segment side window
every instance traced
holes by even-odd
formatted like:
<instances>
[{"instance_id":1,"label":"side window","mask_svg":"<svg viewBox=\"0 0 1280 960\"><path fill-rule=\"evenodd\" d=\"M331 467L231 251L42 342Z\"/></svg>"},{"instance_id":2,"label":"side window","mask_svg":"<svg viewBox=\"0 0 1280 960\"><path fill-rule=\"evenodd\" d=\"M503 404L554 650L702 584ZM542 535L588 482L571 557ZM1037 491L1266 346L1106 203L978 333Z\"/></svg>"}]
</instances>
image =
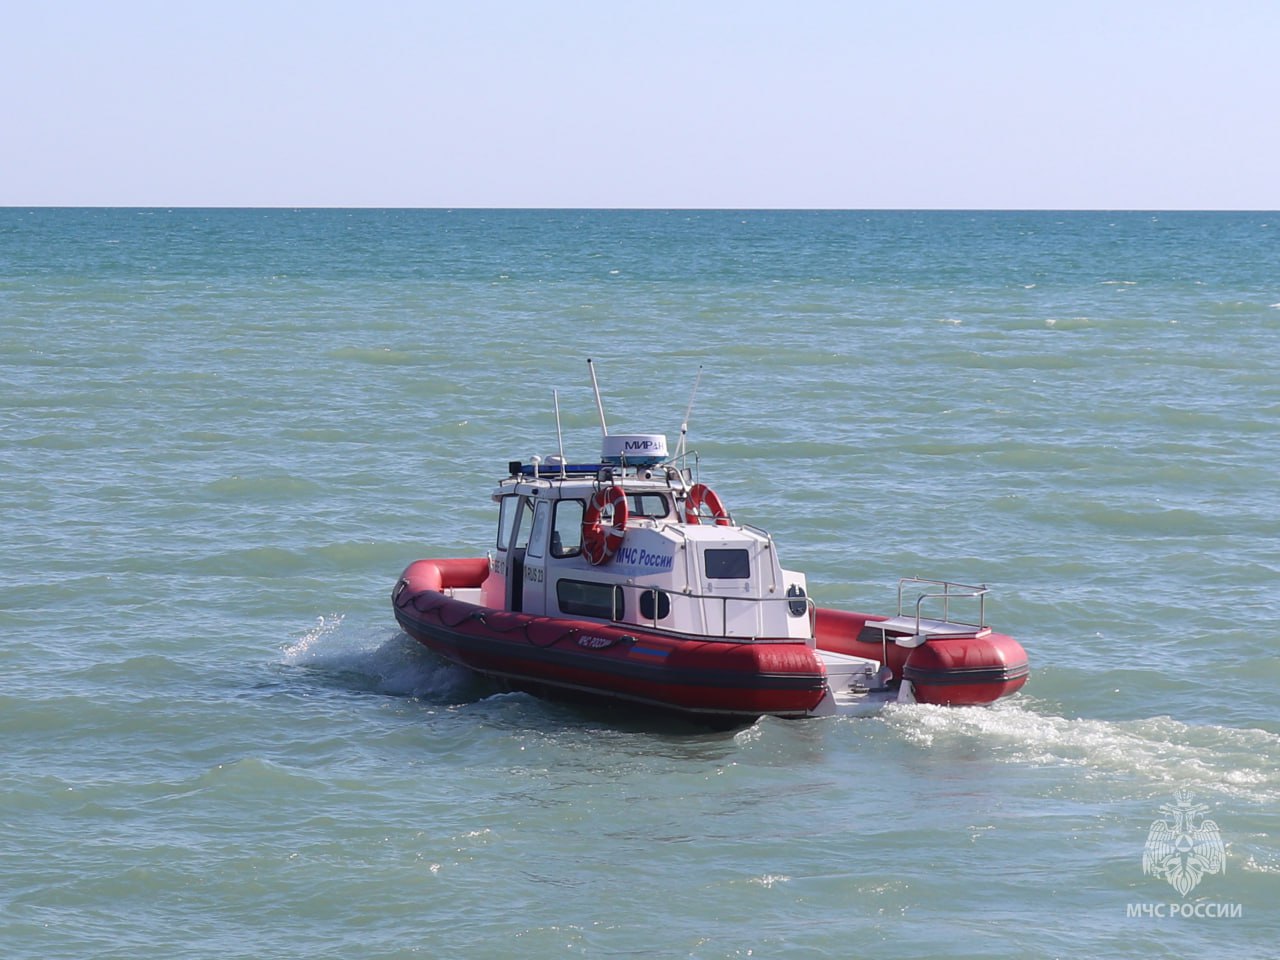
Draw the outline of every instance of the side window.
<instances>
[{"instance_id":1,"label":"side window","mask_svg":"<svg viewBox=\"0 0 1280 960\"><path fill-rule=\"evenodd\" d=\"M623 591L621 586L563 579L556 583L557 599L560 609L563 613L602 619L621 620L624 615Z\"/></svg>"},{"instance_id":2,"label":"side window","mask_svg":"<svg viewBox=\"0 0 1280 960\"><path fill-rule=\"evenodd\" d=\"M544 556L546 547L547 529L549 525L552 504L548 501L542 500L536 503L533 520L532 531L530 535L528 554L531 558L540 558Z\"/></svg>"},{"instance_id":3,"label":"side window","mask_svg":"<svg viewBox=\"0 0 1280 960\"><path fill-rule=\"evenodd\" d=\"M580 500L560 500L555 505L555 513L550 545L550 555L555 558L562 558L577 555L581 548L581 535L584 510L584 503Z\"/></svg>"},{"instance_id":4,"label":"side window","mask_svg":"<svg viewBox=\"0 0 1280 960\"><path fill-rule=\"evenodd\" d=\"M670 615L671 604L669 595L665 592L657 589L645 589L639 596L639 608L641 617L646 620L654 621L664 619Z\"/></svg>"}]
</instances>

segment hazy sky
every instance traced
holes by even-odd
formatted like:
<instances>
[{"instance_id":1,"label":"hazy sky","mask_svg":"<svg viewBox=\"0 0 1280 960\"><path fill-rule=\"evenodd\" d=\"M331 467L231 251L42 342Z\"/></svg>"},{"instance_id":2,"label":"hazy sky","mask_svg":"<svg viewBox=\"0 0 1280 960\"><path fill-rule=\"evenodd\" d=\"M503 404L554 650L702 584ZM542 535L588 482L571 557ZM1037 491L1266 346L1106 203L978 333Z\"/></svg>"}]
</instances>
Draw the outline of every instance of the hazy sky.
<instances>
[{"instance_id":1,"label":"hazy sky","mask_svg":"<svg viewBox=\"0 0 1280 960\"><path fill-rule=\"evenodd\" d=\"M970 0L966 2L823 0L524 0L242 2L5 0L0 26L0 205L130 205L958 208L1280 208L1280 0Z\"/></svg>"}]
</instances>

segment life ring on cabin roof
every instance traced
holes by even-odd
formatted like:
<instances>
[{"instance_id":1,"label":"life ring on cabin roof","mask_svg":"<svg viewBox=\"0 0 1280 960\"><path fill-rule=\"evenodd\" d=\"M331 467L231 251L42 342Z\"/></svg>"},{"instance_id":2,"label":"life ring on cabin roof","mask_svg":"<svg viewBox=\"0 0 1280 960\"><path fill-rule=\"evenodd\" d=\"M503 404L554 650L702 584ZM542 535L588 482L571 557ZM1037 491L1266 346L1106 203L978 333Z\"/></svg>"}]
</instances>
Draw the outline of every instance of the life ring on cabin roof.
<instances>
[{"instance_id":1,"label":"life ring on cabin roof","mask_svg":"<svg viewBox=\"0 0 1280 960\"><path fill-rule=\"evenodd\" d=\"M716 492L704 484L696 483L690 489L685 500L684 513L684 521L688 524L698 525L702 522L701 511L704 505L717 526L728 526L733 523Z\"/></svg>"},{"instance_id":2,"label":"life ring on cabin roof","mask_svg":"<svg viewBox=\"0 0 1280 960\"><path fill-rule=\"evenodd\" d=\"M582 552L592 565L599 565L612 558L622 544L629 515L629 511L625 492L621 486L615 485L597 491L588 502L583 518L582 529ZM612 508L612 519L607 526L602 517L607 506Z\"/></svg>"}]
</instances>

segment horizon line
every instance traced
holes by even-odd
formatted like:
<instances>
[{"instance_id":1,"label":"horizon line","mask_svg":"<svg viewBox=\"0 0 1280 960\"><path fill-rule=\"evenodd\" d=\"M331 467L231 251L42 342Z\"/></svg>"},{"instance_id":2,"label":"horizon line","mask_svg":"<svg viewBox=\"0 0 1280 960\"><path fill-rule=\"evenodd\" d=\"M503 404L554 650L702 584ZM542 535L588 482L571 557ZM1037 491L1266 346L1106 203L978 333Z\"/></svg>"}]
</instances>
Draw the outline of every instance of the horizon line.
<instances>
[{"instance_id":1,"label":"horizon line","mask_svg":"<svg viewBox=\"0 0 1280 960\"><path fill-rule=\"evenodd\" d=\"M292 204L192 204L38 203L0 203L0 210L129 210L152 211L160 210L223 211L370 211L495 212L631 212L762 213L766 212L853 213L1279 213L1280 209L1260 207L1034 207L1012 206L971 207L953 206L924 207L874 206L867 207L769 206L557 206L525 205L515 206L472 204L450 205Z\"/></svg>"}]
</instances>

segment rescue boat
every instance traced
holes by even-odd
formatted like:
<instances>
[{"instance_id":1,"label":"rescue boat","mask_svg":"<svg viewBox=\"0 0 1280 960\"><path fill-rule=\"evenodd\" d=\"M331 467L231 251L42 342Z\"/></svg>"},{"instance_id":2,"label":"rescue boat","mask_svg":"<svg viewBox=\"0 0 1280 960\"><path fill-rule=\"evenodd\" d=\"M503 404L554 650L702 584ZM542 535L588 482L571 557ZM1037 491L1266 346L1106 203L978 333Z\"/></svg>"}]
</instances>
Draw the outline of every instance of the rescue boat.
<instances>
[{"instance_id":1,"label":"rescue boat","mask_svg":"<svg viewBox=\"0 0 1280 960\"><path fill-rule=\"evenodd\" d=\"M715 491L699 480L690 453L670 457L663 434L608 434L601 407L603 439L600 462L568 463L563 456L510 462L492 494L498 513L495 539L484 557L416 560L405 569L391 593L395 618L406 633L442 657L514 688L549 696L590 697L672 712L718 724L748 723L763 715L792 718L873 713L888 702L913 702L958 706L986 705L1018 692L1029 676L1028 658L1018 641L986 625L987 586L908 577L899 580L894 613L858 613L815 606L804 574L783 568L775 541L767 531L734 518Z\"/></svg>"}]
</instances>

